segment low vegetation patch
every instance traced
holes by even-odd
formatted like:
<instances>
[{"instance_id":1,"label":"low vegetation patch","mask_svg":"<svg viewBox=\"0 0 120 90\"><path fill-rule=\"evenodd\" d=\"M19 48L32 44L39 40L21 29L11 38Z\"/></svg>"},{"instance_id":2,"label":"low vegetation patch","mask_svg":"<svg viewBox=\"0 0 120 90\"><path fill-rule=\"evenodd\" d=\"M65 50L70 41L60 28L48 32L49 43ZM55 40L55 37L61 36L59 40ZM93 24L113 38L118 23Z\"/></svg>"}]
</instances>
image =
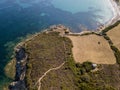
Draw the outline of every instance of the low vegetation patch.
<instances>
[{"instance_id":1,"label":"low vegetation patch","mask_svg":"<svg viewBox=\"0 0 120 90\"><path fill-rule=\"evenodd\" d=\"M84 62L83 64L77 63L76 64L71 56L67 59L67 60L66 64L60 69L56 71L52 71L49 73L47 75L42 81L42 85L41 90L51 90L49 89L58 90L117 90L114 88L109 84L105 82L107 77L106 75L102 73L102 74L98 74L104 71L98 71L94 73L90 71L93 70L93 67L91 62ZM103 77L99 79L98 79L100 76L100 75Z\"/></svg>"},{"instance_id":2,"label":"low vegetation patch","mask_svg":"<svg viewBox=\"0 0 120 90\"><path fill-rule=\"evenodd\" d=\"M118 21L114 24L109 26L103 30L102 31L103 35L104 34L110 30L114 28L120 24L120 20Z\"/></svg>"},{"instance_id":3,"label":"low vegetation patch","mask_svg":"<svg viewBox=\"0 0 120 90\"><path fill-rule=\"evenodd\" d=\"M16 63L15 59L13 59L6 65L5 70L6 76L9 77L9 78L14 80L16 69L15 67Z\"/></svg>"},{"instance_id":4,"label":"low vegetation patch","mask_svg":"<svg viewBox=\"0 0 120 90\"><path fill-rule=\"evenodd\" d=\"M72 47L72 46L69 39L62 37L59 36L59 33L55 32L49 32L48 34L44 33L42 33L38 35L33 39L28 41L26 44L25 49L26 47L26 51L28 54L28 61L27 66L26 81L28 89L33 89L33 87L38 80L45 72L51 68L54 68L58 66L63 63L66 59L67 55L65 55L65 51L68 55L71 53L68 48L68 47ZM65 45L67 45L66 48L65 50Z\"/></svg>"},{"instance_id":5,"label":"low vegetation patch","mask_svg":"<svg viewBox=\"0 0 120 90\"><path fill-rule=\"evenodd\" d=\"M116 59L118 64L120 64L120 52L115 46L111 46L111 48L114 52Z\"/></svg>"},{"instance_id":6,"label":"low vegetation patch","mask_svg":"<svg viewBox=\"0 0 120 90\"><path fill-rule=\"evenodd\" d=\"M72 53L72 48L73 46L71 40L65 37L63 37L59 36L59 33L55 32L51 32L47 33L42 33L38 35L33 39L28 41L25 45L26 51L28 53L28 57L27 70L26 76L25 81L26 79L27 88L30 90L37 90L39 86L35 86L35 85L40 77L48 70L52 68L59 67L57 66L61 65L64 61L65 63L60 69L51 71L42 79L41 84L41 90L82 90L116 90L110 85L112 84L107 83L101 84L101 82L105 82L105 81L104 77L100 82L98 78L99 74L97 73L101 73L101 71L95 72L96 73L90 71L94 69L92 63L87 61L81 64L74 61ZM101 75L106 77L105 74L102 73ZM96 80L94 77L97 75Z\"/></svg>"},{"instance_id":7,"label":"low vegetation patch","mask_svg":"<svg viewBox=\"0 0 120 90\"><path fill-rule=\"evenodd\" d=\"M111 48L113 51L116 58L117 63L120 64L120 23L119 25L120 21L118 21L115 25L117 26L113 28L107 32L105 36L104 36L107 41L108 39L109 45L110 43Z\"/></svg>"}]
</instances>

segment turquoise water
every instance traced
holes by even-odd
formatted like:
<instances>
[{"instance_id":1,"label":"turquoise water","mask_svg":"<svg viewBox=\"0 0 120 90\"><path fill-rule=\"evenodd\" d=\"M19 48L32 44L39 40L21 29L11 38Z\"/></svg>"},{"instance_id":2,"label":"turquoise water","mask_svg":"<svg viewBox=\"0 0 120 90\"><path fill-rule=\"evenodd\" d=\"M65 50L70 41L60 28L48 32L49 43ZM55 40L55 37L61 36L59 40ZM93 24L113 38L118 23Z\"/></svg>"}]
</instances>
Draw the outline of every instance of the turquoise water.
<instances>
[{"instance_id":1,"label":"turquoise water","mask_svg":"<svg viewBox=\"0 0 120 90\"><path fill-rule=\"evenodd\" d=\"M73 14L81 12L94 12L92 13L99 16L102 18L98 18L96 19L102 23L104 23L108 22L109 19L113 17L113 12L111 8L111 2L110 4L109 0L52 0L52 3L55 7L63 10L66 11L73 13Z\"/></svg>"},{"instance_id":2,"label":"turquoise water","mask_svg":"<svg viewBox=\"0 0 120 90\"><path fill-rule=\"evenodd\" d=\"M14 49L10 46L10 42L12 46L13 45L11 42L15 43L21 40L17 39L20 37L24 37L28 34L32 34L33 33L38 32L50 26L50 25L59 24L63 24L66 26L67 26L72 29L73 32L78 32L82 31L82 28L86 28L90 30L95 30L98 26L107 22L112 16L112 10L108 1L109 0L0 0L0 90L3 90L2 87L4 85L11 80L11 79L6 76L4 72L4 68L9 61L10 59L10 52L14 51L12 50Z\"/></svg>"}]
</instances>

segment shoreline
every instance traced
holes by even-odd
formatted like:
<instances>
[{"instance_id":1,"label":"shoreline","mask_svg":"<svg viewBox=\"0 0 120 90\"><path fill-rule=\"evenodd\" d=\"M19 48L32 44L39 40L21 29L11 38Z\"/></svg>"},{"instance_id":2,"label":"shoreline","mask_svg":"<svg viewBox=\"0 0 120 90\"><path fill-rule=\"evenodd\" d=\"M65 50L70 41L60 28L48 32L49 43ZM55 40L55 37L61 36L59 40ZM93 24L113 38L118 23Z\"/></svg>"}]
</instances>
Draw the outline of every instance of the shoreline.
<instances>
[{"instance_id":1,"label":"shoreline","mask_svg":"<svg viewBox=\"0 0 120 90\"><path fill-rule=\"evenodd\" d=\"M103 24L102 24L99 26L98 27L95 31L94 29L93 32L99 32L97 33L101 32L106 28L114 24L118 21L120 20L120 6L118 6L116 1L114 0L108 0L109 3L108 4L110 5L110 9L112 9L112 12L113 16L107 21ZM81 33L81 32L80 31L80 33Z\"/></svg>"},{"instance_id":2,"label":"shoreline","mask_svg":"<svg viewBox=\"0 0 120 90\"><path fill-rule=\"evenodd\" d=\"M113 17L107 22L107 24L106 23L104 28L109 27L110 25L113 25L115 22L117 22L118 20L120 20L120 10L119 7L117 4L114 0L110 0L109 2L110 2L113 13ZM34 34L31 36L29 38L25 39L25 41L24 40L22 42L19 43L15 46L16 49L16 46L23 45L28 41L34 38L35 36L39 35L42 32ZM96 31L83 31L79 33L76 33L76 34L82 34L83 33L84 34L84 33L88 33L88 32L96 32ZM103 29L100 30L101 32ZM46 30L46 29L44 31ZM74 34L74 33L72 32ZM99 28L99 27L98 27ZM97 32L98 32L98 31Z\"/></svg>"},{"instance_id":3,"label":"shoreline","mask_svg":"<svg viewBox=\"0 0 120 90\"><path fill-rule=\"evenodd\" d=\"M105 27L107 27L114 24L116 21L120 20L120 11L119 6L118 6L116 1L114 0L109 0L109 4L110 3L113 14L113 16L105 25Z\"/></svg>"},{"instance_id":4,"label":"shoreline","mask_svg":"<svg viewBox=\"0 0 120 90\"><path fill-rule=\"evenodd\" d=\"M88 33L92 33L93 32L97 34L101 33L104 29L114 24L118 21L120 20L120 6L118 6L116 1L114 0L108 0L109 3L111 7L110 9L112 9L112 11L113 17L108 20L105 24L102 24L99 26L98 27L96 30L88 30L75 33L76 32L71 32L71 31L70 29L70 34L82 35Z\"/></svg>"},{"instance_id":5,"label":"shoreline","mask_svg":"<svg viewBox=\"0 0 120 90\"><path fill-rule=\"evenodd\" d=\"M25 40L19 43L15 46L15 50L19 51L19 45L21 47L25 45L26 43L33 39L37 36L42 33L46 33L47 34L52 31L57 32L61 29L63 31L59 32L62 33L58 35L60 35L65 33L65 32L68 33L69 31L68 32L69 29L64 26L60 25L56 26L54 26L44 30L44 31L39 33L33 34L33 35L29 37ZM13 85L13 88L16 84L17 86L17 82L14 82L10 84L12 88ZM23 77L25 76L25 73L23 71L22 79L23 81ZM91 33L93 31L90 31L85 33L89 33L90 32ZM82 33L84 33L80 35L86 34L83 32L85 31L81 32ZM65 35L62 35L63 38ZM73 34L75 34L74 32ZM79 34L78 32L77 34ZM52 29L54 30L51 30ZM63 32L64 30L64 33ZM71 33L71 32L70 31L70 33ZM95 33L95 32L94 31L94 33ZM26 58L25 59L26 61ZM23 60L23 59L22 58L22 60ZM22 64L22 61L21 62ZM24 83L25 82L23 82L23 83Z\"/></svg>"}]
</instances>

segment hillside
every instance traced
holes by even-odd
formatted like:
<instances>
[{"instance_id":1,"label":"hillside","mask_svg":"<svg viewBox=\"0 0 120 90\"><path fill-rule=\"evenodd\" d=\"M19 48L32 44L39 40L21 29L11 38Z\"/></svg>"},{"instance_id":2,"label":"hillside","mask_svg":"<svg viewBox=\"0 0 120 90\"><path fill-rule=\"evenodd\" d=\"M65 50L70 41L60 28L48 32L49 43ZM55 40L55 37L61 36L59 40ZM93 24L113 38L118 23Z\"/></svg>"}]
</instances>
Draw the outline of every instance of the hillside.
<instances>
[{"instance_id":1,"label":"hillside","mask_svg":"<svg viewBox=\"0 0 120 90\"><path fill-rule=\"evenodd\" d=\"M98 82L99 80L92 81L93 76L91 75L95 75L91 72L89 72L93 69L92 64L93 63L88 62L82 63L84 64L75 63L73 58L71 48L72 50L72 45L71 41L67 38L65 37L61 37L55 32L51 32L47 33L43 33L37 36L32 40L28 42L27 41L26 50L27 54L28 52L29 57L27 65L28 69L27 68L26 78L27 88L30 90L51 90L79 90L84 88L84 90L90 89L93 90L98 89L102 90L102 86L104 86L104 88L111 88L110 86L106 84L97 86L96 87L95 82ZM39 81L43 74L50 69L55 68L61 65L63 62L64 64L61 68L54 70L52 70L49 72Z\"/></svg>"},{"instance_id":2,"label":"hillside","mask_svg":"<svg viewBox=\"0 0 120 90\"><path fill-rule=\"evenodd\" d=\"M22 50L24 50L26 54L23 54L22 55L23 59L18 56L22 54L17 53L17 55L21 60L25 59L26 60L26 55L27 55L27 61L23 62L23 61L20 62L22 71L17 71L22 73L19 78L17 73L17 77L16 81L21 79L21 77L23 81L22 85L20 82L17 86L19 85L19 87L17 87L17 90L24 90L25 88L29 90L120 90L120 84L119 86L120 81L119 60L120 53L117 44L119 41L117 34L119 33L119 22L118 22L113 25L107 28L99 33L88 33L78 34L70 33L68 28L64 28L66 27L60 25L58 26L52 27L42 32L35 35L31 38L26 40L22 45ZM77 50L82 52L78 56L79 60L77 62L76 55L73 50L75 47L79 49ZM73 40L77 40L76 42L80 45L78 48L77 44L73 42L75 41ZM88 51L88 54L83 54ZM91 52L95 53L92 56ZM24 78L24 73L26 70L25 76ZM89 57L93 57L90 60ZM101 54L98 53L100 50ZM79 58L81 55L83 57ZM9 89L12 90L16 90L14 89ZM84 56L84 60L82 60L83 58ZM26 63L26 67L24 66ZM22 69L25 68L27 69Z\"/></svg>"}]
</instances>

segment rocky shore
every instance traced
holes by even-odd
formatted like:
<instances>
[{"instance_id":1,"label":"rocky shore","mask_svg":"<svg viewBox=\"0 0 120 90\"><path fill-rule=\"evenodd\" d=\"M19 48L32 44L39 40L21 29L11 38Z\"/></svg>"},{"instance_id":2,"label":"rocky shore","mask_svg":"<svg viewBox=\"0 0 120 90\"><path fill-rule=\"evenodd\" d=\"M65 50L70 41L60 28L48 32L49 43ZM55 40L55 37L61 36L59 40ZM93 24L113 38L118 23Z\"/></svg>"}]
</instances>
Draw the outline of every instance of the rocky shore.
<instances>
[{"instance_id":1,"label":"rocky shore","mask_svg":"<svg viewBox=\"0 0 120 90\"><path fill-rule=\"evenodd\" d=\"M50 27L42 32L38 33L34 35L33 35L25 40L26 41L20 42L14 49L15 55L14 59L15 57L16 63L16 70L15 74L16 72L15 76L15 80L10 84L8 88L10 89L8 90L26 90L27 88L26 87L25 78L27 66L26 67L28 55L27 54L25 51L24 45L29 41L33 39L37 36L42 33L55 32L59 32L62 37L63 35L64 37L65 33L69 33L70 32L68 27L67 29L65 26L61 25L54 25Z\"/></svg>"},{"instance_id":2,"label":"rocky shore","mask_svg":"<svg viewBox=\"0 0 120 90\"><path fill-rule=\"evenodd\" d=\"M9 90L26 90L25 81L26 66L27 60L27 54L25 52L25 48L24 50L23 46L19 46L21 45L15 47L15 52L16 56L15 54L16 62L16 73L14 82L12 82L9 86Z\"/></svg>"},{"instance_id":3,"label":"rocky shore","mask_svg":"<svg viewBox=\"0 0 120 90\"><path fill-rule=\"evenodd\" d=\"M60 25L54 25L47 29L42 32L38 33L34 35L22 42L17 45L14 50L15 50L16 66L16 72L15 79L9 86L9 90L24 90L28 89L26 87L25 78L26 70L27 66L26 68L27 60L28 56L25 50L24 45L28 43L27 42L33 39L38 36L38 35L42 33L46 33L46 34L50 32L59 32L59 35L63 37L67 35L68 37L69 35L76 36L81 36L85 35L94 34L101 36L105 34L103 33L107 31L105 30L104 30L100 32L101 31L96 32L90 31L86 31L79 33L74 33L70 32L70 29L65 27L66 26ZM116 23L115 27L117 25ZM113 25L112 27L114 27Z\"/></svg>"},{"instance_id":4,"label":"rocky shore","mask_svg":"<svg viewBox=\"0 0 120 90\"><path fill-rule=\"evenodd\" d=\"M61 25L55 25L51 26L47 29L42 32L38 33L34 35L33 35L24 41L19 43L14 49L15 55L15 57L14 57L16 61L16 70L15 79L9 86L9 90L24 90L28 89L26 87L25 78L27 66L26 67L27 61L28 56L25 50L24 45L31 40L32 40L40 34L42 33L46 33L46 34L50 32L59 32L59 35L63 37L66 35L82 35L94 33L90 31L83 32L79 34L80 33L74 33L70 32L70 29L60 24Z\"/></svg>"}]
</instances>

